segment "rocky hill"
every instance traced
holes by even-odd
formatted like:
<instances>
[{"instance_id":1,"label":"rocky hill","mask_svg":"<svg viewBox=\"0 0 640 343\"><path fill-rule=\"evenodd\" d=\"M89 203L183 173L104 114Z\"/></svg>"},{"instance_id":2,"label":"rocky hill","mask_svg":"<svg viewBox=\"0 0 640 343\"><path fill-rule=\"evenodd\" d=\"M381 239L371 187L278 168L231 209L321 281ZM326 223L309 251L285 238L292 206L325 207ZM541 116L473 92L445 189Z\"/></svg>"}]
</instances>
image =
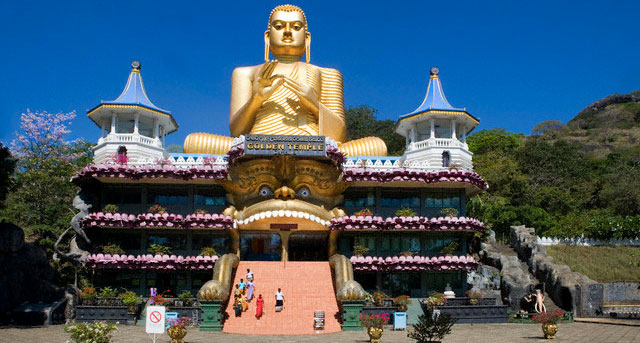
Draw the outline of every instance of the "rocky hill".
<instances>
[{"instance_id":1,"label":"rocky hill","mask_svg":"<svg viewBox=\"0 0 640 343\"><path fill-rule=\"evenodd\" d=\"M626 150L635 146L640 142L640 90L627 94L615 94L595 102L584 109L568 122L564 128L552 133L550 138L558 138L563 137L568 140L582 145L593 157L603 157L611 152L619 150Z\"/></svg>"}]
</instances>

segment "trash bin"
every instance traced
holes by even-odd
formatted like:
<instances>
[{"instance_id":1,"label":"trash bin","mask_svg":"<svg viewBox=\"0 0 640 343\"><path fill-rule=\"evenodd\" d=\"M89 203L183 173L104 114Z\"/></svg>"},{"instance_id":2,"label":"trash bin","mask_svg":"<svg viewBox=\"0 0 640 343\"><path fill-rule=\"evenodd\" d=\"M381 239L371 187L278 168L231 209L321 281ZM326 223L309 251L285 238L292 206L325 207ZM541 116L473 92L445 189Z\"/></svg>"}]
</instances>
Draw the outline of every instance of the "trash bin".
<instances>
[{"instance_id":1,"label":"trash bin","mask_svg":"<svg viewBox=\"0 0 640 343\"><path fill-rule=\"evenodd\" d=\"M394 315L394 330L398 330L403 329L401 330L406 330L406 326L407 314L406 312L395 312Z\"/></svg>"}]
</instances>

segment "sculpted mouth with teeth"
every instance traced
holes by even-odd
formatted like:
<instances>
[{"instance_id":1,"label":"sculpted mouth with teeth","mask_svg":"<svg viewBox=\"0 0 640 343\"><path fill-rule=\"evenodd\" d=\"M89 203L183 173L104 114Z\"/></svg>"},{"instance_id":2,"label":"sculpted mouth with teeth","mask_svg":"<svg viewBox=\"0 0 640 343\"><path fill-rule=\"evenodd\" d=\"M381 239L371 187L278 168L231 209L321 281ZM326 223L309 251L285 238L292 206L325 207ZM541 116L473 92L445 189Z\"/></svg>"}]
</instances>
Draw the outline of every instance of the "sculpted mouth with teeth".
<instances>
[{"instance_id":1,"label":"sculpted mouth with teeth","mask_svg":"<svg viewBox=\"0 0 640 343\"><path fill-rule=\"evenodd\" d=\"M334 164L311 160L298 160L289 156L279 156L271 159L258 159L239 163L230 168L231 181L226 181L223 185L229 194L232 205L224 211L224 214L232 216L237 227L252 229L267 229L269 224L278 223L301 223L300 229L326 229L332 218L344 215L344 211L335 207L342 201L342 193L346 186L339 181L340 171Z\"/></svg>"}]
</instances>

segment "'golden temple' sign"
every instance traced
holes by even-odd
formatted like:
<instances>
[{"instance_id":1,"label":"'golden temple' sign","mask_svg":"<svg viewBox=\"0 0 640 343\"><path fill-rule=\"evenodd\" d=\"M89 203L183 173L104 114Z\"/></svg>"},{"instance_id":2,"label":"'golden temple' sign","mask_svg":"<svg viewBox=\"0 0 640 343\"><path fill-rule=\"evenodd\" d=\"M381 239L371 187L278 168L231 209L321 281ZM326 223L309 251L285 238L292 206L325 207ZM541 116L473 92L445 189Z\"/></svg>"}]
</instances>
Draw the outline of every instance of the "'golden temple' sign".
<instances>
[{"instance_id":1,"label":"'golden temple' sign","mask_svg":"<svg viewBox=\"0 0 640 343\"><path fill-rule=\"evenodd\" d=\"M282 135L265 135L247 134L245 137L245 155L266 155L270 156L277 155L287 155L311 157L322 157L326 156L325 136L319 136Z\"/></svg>"}]
</instances>

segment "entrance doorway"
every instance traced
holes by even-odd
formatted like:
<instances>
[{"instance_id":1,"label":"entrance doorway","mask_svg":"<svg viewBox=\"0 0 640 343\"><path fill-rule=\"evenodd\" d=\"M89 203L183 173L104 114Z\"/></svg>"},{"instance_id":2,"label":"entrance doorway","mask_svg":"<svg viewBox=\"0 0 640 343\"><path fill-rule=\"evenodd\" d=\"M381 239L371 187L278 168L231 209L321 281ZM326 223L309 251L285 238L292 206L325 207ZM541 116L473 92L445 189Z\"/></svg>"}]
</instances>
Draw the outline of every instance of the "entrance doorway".
<instances>
[{"instance_id":1,"label":"entrance doorway","mask_svg":"<svg viewBox=\"0 0 640 343\"><path fill-rule=\"evenodd\" d=\"M282 249L280 235L273 233L248 233L240 235L240 251L242 260L253 261L280 261Z\"/></svg>"},{"instance_id":2,"label":"entrance doorway","mask_svg":"<svg viewBox=\"0 0 640 343\"><path fill-rule=\"evenodd\" d=\"M288 246L289 261L328 261L328 233L311 233L307 232L303 233L296 232L291 234L289 237Z\"/></svg>"}]
</instances>

